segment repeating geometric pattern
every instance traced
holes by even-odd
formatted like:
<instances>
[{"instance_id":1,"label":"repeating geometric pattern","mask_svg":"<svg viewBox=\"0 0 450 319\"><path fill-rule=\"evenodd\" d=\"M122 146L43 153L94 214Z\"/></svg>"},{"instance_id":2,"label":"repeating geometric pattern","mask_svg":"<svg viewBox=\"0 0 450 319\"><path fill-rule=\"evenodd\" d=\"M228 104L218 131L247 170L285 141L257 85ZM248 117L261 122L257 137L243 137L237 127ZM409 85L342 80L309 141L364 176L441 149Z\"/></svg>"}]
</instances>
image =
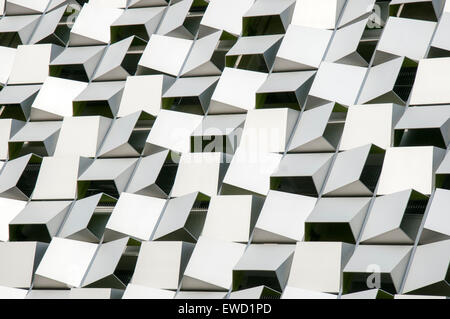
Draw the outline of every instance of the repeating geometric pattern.
<instances>
[{"instance_id":1,"label":"repeating geometric pattern","mask_svg":"<svg viewBox=\"0 0 450 319\"><path fill-rule=\"evenodd\" d=\"M450 2L441 0L73 0L0 0L0 298L333 298L450 298L450 93Z\"/></svg>"}]
</instances>

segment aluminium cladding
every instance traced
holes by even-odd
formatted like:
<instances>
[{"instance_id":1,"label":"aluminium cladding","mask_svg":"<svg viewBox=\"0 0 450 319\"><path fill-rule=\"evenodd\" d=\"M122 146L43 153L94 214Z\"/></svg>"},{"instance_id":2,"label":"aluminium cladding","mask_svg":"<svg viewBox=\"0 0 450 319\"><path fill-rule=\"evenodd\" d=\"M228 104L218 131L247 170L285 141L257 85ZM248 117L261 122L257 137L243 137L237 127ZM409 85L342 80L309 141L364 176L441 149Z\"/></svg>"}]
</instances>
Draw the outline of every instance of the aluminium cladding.
<instances>
[{"instance_id":1,"label":"aluminium cladding","mask_svg":"<svg viewBox=\"0 0 450 319\"><path fill-rule=\"evenodd\" d=\"M438 0L105 0L0 0L0 298L334 298L450 298L450 140L450 1Z\"/></svg>"}]
</instances>

